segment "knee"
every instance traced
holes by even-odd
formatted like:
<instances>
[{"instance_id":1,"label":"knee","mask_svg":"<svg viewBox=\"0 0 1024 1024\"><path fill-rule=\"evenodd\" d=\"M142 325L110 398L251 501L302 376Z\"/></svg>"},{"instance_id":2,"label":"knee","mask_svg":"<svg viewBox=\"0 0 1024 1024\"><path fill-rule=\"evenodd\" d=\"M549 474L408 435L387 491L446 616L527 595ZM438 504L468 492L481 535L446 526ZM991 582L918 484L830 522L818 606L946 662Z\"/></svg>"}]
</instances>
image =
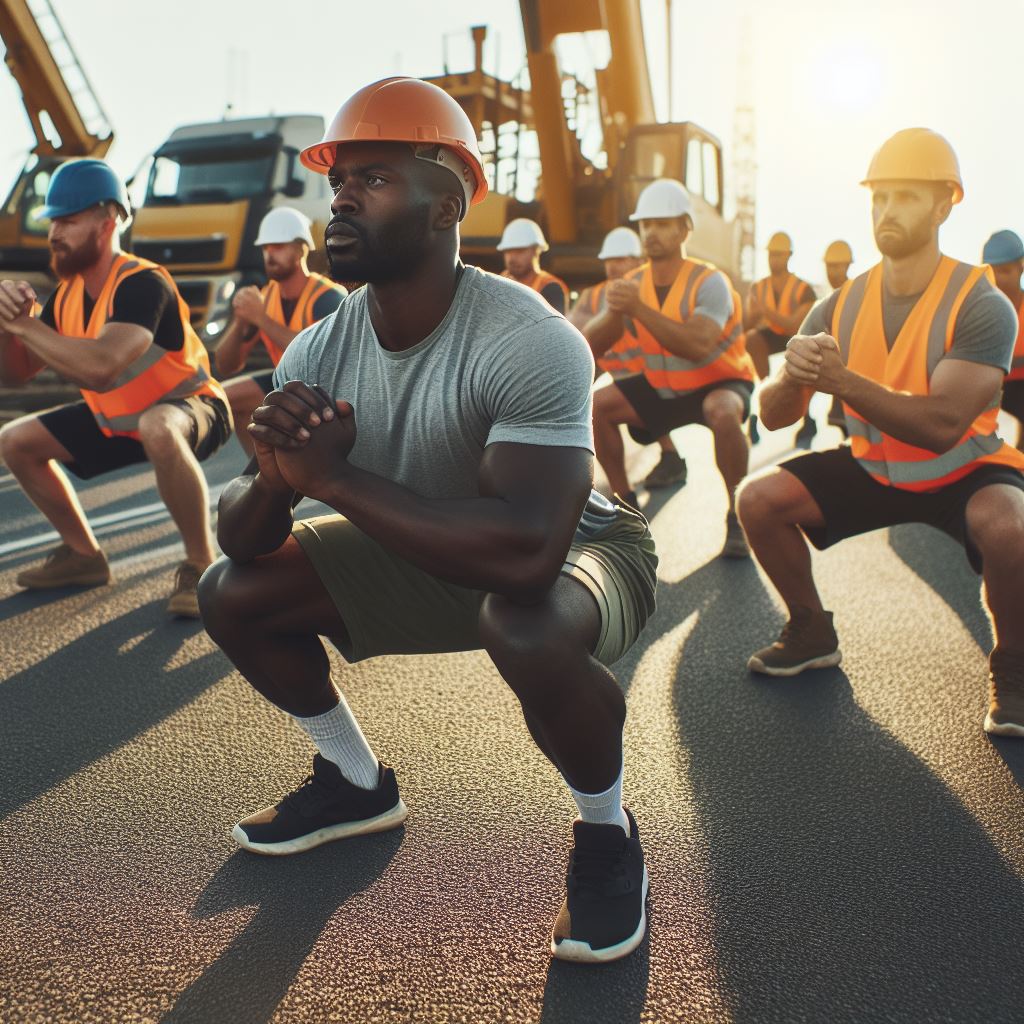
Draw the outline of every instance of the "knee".
<instances>
[{"instance_id":1,"label":"knee","mask_svg":"<svg viewBox=\"0 0 1024 1024\"><path fill-rule=\"evenodd\" d=\"M491 594L484 601L479 614L479 629L482 645L508 681L518 692L520 687L518 680L523 679L526 684L559 671L573 645L571 630L561 628L547 601L535 606L517 605L500 596Z\"/></svg>"},{"instance_id":2,"label":"knee","mask_svg":"<svg viewBox=\"0 0 1024 1024\"><path fill-rule=\"evenodd\" d=\"M1024 553L1024 500L1005 501L990 500L970 503L967 512L967 523L971 537L984 558L997 557L1001 559L1012 558L1014 554Z\"/></svg>"},{"instance_id":3,"label":"knee","mask_svg":"<svg viewBox=\"0 0 1024 1024\"><path fill-rule=\"evenodd\" d=\"M9 466L23 464L32 458L33 453L29 431L24 420L16 420L0 427L0 458Z\"/></svg>"},{"instance_id":4,"label":"knee","mask_svg":"<svg viewBox=\"0 0 1024 1024\"><path fill-rule=\"evenodd\" d=\"M148 457L151 462L158 462L173 458L180 452L183 442L181 431L174 420L162 414L162 410L151 409L144 413L139 422L139 437Z\"/></svg>"},{"instance_id":5,"label":"knee","mask_svg":"<svg viewBox=\"0 0 1024 1024\"><path fill-rule=\"evenodd\" d=\"M785 517L788 505L779 489L771 479L754 477L743 482L737 492L736 499L736 512L745 531L756 527Z\"/></svg>"},{"instance_id":6,"label":"knee","mask_svg":"<svg viewBox=\"0 0 1024 1024\"><path fill-rule=\"evenodd\" d=\"M717 433L724 430L735 429L740 430L740 410L730 398L712 395L705 398L702 406L703 416L708 428Z\"/></svg>"},{"instance_id":7,"label":"knee","mask_svg":"<svg viewBox=\"0 0 1024 1024\"><path fill-rule=\"evenodd\" d=\"M245 583L245 569L222 556L207 568L199 581L197 595L202 620L207 631L213 639L223 646L222 641L230 638L234 630L241 626L247 630L252 627L256 610L252 606L252 588Z\"/></svg>"}]
</instances>

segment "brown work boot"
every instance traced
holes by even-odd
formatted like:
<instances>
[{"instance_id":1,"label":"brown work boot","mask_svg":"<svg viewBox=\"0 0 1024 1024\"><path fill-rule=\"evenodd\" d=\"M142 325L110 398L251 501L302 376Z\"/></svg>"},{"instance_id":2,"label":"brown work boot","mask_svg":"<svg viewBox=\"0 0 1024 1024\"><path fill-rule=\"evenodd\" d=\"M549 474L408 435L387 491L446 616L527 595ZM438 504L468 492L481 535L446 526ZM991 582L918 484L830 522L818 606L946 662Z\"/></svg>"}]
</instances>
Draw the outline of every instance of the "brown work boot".
<instances>
[{"instance_id":1,"label":"brown work boot","mask_svg":"<svg viewBox=\"0 0 1024 1024\"><path fill-rule=\"evenodd\" d=\"M990 698L989 709L984 722L984 730L989 734L1007 736L1024 737L1024 653L1007 651L995 648L990 657Z\"/></svg>"},{"instance_id":2,"label":"brown work boot","mask_svg":"<svg viewBox=\"0 0 1024 1024\"><path fill-rule=\"evenodd\" d=\"M671 451L662 451L660 459L656 466L650 471L644 480L644 485L649 489L672 486L677 484L685 485L687 477L687 465L685 461L678 453Z\"/></svg>"},{"instance_id":3,"label":"brown work boot","mask_svg":"<svg viewBox=\"0 0 1024 1024\"><path fill-rule=\"evenodd\" d=\"M111 576L109 565L102 550L90 555L79 554L63 542L49 554L43 563L24 570L16 576L16 585L29 589L49 589L73 586L88 587L104 585L110 582Z\"/></svg>"},{"instance_id":4,"label":"brown work boot","mask_svg":"<svg viewBox=\"0 0 1024 1024\"><path fill-rule=\"evenodd\" d=\"M796 608L775 643L754 653L748 661L748 670L775 676L794 676L807 669L830 667L838 665L842 657L833 625L831 612L814 612L805 608Z\"/></svg>"},{"instance_id":5,"label":"brown work boot","mask_svg":"<svg viewBox=\"0 0 1024 1024\"><path fill-rule=\"evenodd\" d=\"M174 587L167 606L167 611L171 616L196 619L200 617L197 591L198 581L207 567L187 560L181 563L176 571Z\"/></svg>"},{"instance_id":6,"label":"brown work boot","mask_svg":"<svg viewBox=\"0 0 1024 1024\"><path fill-rule=\"evenodd\" d=\"M721 553L721 557L736 559L750 557L750 550L743 530L735 513L729 512L726 519L726 539Z\"/></svg>"}]
</instances>

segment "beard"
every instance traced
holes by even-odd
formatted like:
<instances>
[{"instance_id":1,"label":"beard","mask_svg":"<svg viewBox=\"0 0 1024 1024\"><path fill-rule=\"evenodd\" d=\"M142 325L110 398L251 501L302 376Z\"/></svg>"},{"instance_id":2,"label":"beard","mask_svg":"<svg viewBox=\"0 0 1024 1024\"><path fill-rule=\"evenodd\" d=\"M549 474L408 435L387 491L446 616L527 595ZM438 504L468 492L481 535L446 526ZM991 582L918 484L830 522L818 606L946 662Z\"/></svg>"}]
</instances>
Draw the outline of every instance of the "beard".
<instances>
[{"instance_id":1,"label":"beard","mask_svg":"<svg viewBox=\"0 0 1024 1024\"><path fill-rule=\"evenodd\" d=\"M268 279L276 281L284 280L291 276L295 268L276 263L265 264L265 271Z\"/></svg>"},{"instance_id":2,"label":"beard","mask_svg":"<svg viewBox=\"0 0 1024 1024\"><path fill-rule=\"evenodd\" d=\"M877 247L883 255L892 259L904 259L917 252L930 242L932 237L932 227L929 220L923 219L907 228L885 222L874 232ZM880 238L882 228L893 229L892 233Z\"/></svg>"},{"instance_id":3,"label":"beard","mask_svg":"<svg viewBox=\"0 0 1024 1024\"><path fill-rule=\"evenodd\" d=\"M325 249L328 259L330 276L336 283L361 282L372 284L385 284L407 279L422 265L427 249L430 202L425 202L401 218L385 223L372 232L342 216L333 217L326 230L336 223L344 223L356 236L358 241L347 250L333 253L325 238Z\"/></svg>"},{"instance_id":4,"label":"beard","mask_svg":"<svg viewBox=\"0 0 1024 1024\"><path fill-rule=\"evenodd\" d=\"M55 248L51 246L51 256L50 265L55 275L62 279L67 279L83 272L98 262L102 254L99 234L95 233L87 238L78 249L70 249L62 245Z\"/></svg>"}]
</instances>

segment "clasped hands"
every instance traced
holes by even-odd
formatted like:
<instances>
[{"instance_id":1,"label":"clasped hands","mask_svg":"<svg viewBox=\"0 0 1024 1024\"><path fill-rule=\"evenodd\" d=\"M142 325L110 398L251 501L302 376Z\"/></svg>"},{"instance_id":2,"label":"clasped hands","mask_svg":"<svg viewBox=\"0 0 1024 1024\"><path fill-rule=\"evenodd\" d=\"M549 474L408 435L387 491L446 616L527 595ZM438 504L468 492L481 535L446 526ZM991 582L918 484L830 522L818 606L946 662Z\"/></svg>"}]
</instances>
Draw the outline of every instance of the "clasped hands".
<instances>
[{"instance_id":1,"label":"clasped hands","mask_svg":"<svg viewBox=\"0 0 1024 1024\"><path fill-rule=\"evenodd\" d=\"M259 326L265 314L265 308L262 296L259 289L251 285L242 288L236 293L232 301L232 307L234 314L244 321L255 327Z\"/></svg>"},{"instance_id":2,"label":"clasped hands","mask_svg":"<svg viewBox=\"0 0 1024 1024\"><path fill-rule=\"evenodd\" d=\"M827 394L839 394L847 378L848 372L842 360L838 344L832 336L824 333L813 335L794 335L786 345L784 371L786 379L803 387L808 387Z\"/></svg>"},{"instance_id":3,"label":"clasped hands","mask_svg":"<svg viewBox=\"0 0 1024 1024\"><path fill-rule=\"evenodd\" d=\"M280 388L269 393L255 410L248 428L254 443L260 476L266 484L282 492L296 492L315 499L326 500L349 467L347 459L356 439L356 427L353 407L347 402L336 402L323 387L290 380Z\"/></svg>"},{"instance_id":4,"label":"clasped hands","mask_svg":"<svg viewBox=\"0 0 1024 1024\"><path fill-rule=\"evenodd\" d=\"M19 335L32 320L32 310L37 300L36 293L27 282L22 281L0 280L0 331Z\"/></svg>"},{"instance_id":5,"label":"clasped hands","mask_svg":"<svg viewBox=\"0 0 1024 1024\"><path fill-rule=\"evenodd\" d=\"M639 285L636 280L628 279L619 279L609 282L606 291L606 300L608 309L614 313L629 315L634 314L641 303Z\"/></svg>"}]
</instances>

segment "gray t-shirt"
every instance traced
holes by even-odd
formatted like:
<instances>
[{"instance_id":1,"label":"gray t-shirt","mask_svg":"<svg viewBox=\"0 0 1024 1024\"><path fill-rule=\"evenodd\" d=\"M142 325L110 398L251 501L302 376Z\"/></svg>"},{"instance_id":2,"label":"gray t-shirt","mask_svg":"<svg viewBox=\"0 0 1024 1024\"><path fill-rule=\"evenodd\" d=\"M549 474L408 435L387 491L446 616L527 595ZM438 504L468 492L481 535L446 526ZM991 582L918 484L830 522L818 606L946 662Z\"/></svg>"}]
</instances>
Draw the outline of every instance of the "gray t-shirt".
<instances>
[{"instance_id":1,"label":"gray t-shirt","mask_svg":"<svg viewBox=\"0 0 1024 1024\"><path fill-rule=\"evenodd\" d=\"M944 357L998 367L1005 372L1009 371L1018 330L1018 318L1013 306L995 286L983 278L965 299L957 316L951 348ZM890 350L912 309L923 293L910 296L892 296L883 285L883 321L887 345ZM812 307L800 330L801 334L829 333L833 314L839 295L838 290Z\"/></svg>"},{"instance_id":2,"label":"gray t-shirt","mask_svg":"<svg viewBox=\"0 0 1024 1024\"><path fill-rule=\"evenodd\" d=\"M322 386L337 399L352 403L358 435L349 460L355 465L403 485L429 499L478 497L478 469L486 445L498 442L581 448L592 452L591 389L595 369L589 348L579 332L534 292L473 267L465 267L449 311L433 333L410 349L395 353L380 346L368 314L365 287L347 296L335 313L301 332L287 349L274 374L275 388L292 379Z\"/></svg>"}]
</instances>

